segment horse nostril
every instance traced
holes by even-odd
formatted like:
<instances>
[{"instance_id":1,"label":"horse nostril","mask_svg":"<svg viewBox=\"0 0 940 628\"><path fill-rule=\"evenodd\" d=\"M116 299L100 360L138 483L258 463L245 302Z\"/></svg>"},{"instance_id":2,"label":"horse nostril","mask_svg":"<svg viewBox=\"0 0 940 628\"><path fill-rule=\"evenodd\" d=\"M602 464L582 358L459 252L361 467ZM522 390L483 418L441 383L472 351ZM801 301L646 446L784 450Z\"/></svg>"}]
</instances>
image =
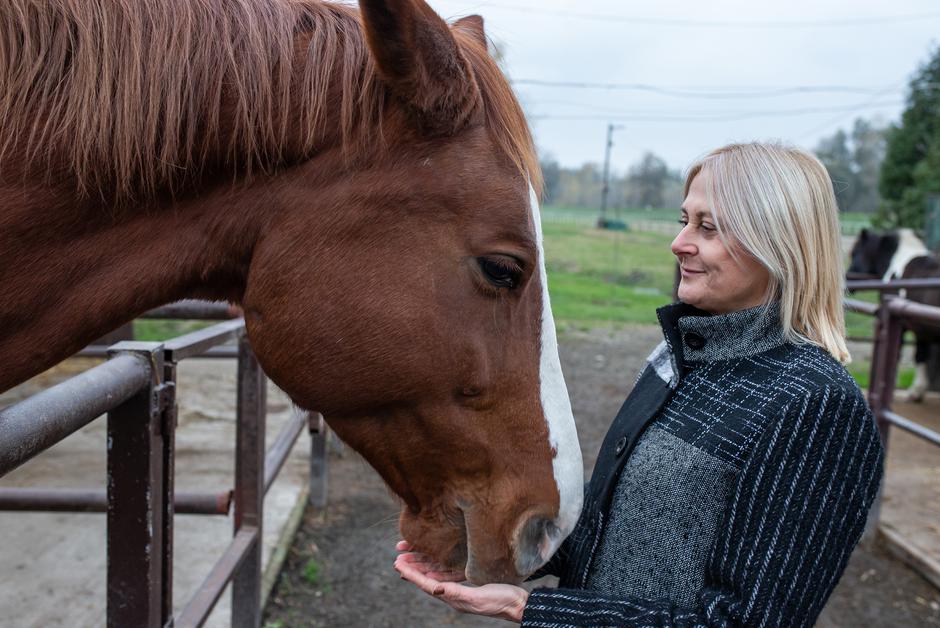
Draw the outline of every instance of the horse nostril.
<instances>
[{"instance_id":1,"label":"horse nostril","mask_svg":"<svg viewBox=\"0 0 940 628\"><path fill-rule=\"evenodd\" d=\"M553 521L543 516L537 515L528 519L519 529L515 540L516 566L518 573L528 575L543 565L550 556L546 555L554 548L554 542L560 531Z\"/></svg>"}]
</instances>

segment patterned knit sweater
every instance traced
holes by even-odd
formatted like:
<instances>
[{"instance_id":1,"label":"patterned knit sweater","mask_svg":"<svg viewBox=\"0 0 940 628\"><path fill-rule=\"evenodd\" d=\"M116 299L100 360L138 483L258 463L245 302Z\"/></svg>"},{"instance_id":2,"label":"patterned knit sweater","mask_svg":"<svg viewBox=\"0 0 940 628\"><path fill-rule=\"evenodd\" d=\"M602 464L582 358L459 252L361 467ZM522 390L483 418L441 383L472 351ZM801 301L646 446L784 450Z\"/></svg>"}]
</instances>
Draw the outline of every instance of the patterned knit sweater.
<instances>
[{"instance_id":1,"label":"patterned knit sweater","mask_svg":"<svg viewBox=\"0 0 940 628\"><path fill-rule=\"evenodd\" d=\"M816 345L784 343L776 304L713 317L681 303L658 310L666 341L654 351L607 434L586 493L584 510L574 531L539 576L548 573L561 577L558 589L537 589L531 593L523 617L522 626L811 626L838 580L862 532L882 474L883 449L870 411L856 384L841 365Z\"/></svg>"}]
</instances>

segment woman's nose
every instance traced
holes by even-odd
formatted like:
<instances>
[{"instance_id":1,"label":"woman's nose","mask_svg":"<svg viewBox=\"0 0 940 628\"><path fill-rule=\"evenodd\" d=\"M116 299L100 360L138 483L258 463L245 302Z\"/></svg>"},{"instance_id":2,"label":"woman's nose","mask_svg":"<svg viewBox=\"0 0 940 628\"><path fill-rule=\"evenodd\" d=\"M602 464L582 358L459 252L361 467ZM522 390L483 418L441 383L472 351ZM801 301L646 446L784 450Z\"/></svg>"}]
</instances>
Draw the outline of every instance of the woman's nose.
<instances>
[{"instance_id":1,"label":"woman's nose","mask_svg":"<svg viewBox=\"0 0 940 628\"><path fill-rule=\"evenodd\" d=\"M697 248L688 233L688 227L683 227L683 228L672 242L671 247L672 253L677 256L689 255L693 255L697 252Z\"/></svg>"}]
</instances>

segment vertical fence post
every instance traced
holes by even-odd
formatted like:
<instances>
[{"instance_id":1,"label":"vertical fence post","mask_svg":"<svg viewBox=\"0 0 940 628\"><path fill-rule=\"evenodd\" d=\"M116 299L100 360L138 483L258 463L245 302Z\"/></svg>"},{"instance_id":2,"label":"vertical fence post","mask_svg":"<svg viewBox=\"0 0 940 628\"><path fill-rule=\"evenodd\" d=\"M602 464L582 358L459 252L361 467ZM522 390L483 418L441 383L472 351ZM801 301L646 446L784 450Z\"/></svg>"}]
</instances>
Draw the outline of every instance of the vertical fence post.
<instances>
[{"instance_id":1,"label":"vertical fence post","mask_svg":"<svg viewBox=\"0 0 940 628\"><path fill-rule=\"evenodd\" d=\"M236 534L244 527L256 528L256 535L253 545L235 571L232 582L232 627L237 628L258 628L262 616L260 607L262 568L262 521L264 486L266 380L245 336L239 339L235 483L234 497L235 501L234 530Z\"/></svg>"},{"instance_id":2,"label":"vertical fence post","mask_svg":"<svg viewBox=\"0 0 940 628\"><path fill-rule=\"evenodd\" d=\"M173 547L174 543L173 530L175 511L175 433L178 417L178 409L176 401L177 364L168 362L164 368L164 380L167 390L161 425L163 437L163 452L164 494L166 498L164 502L162 574L163 580L162 586L163 594L162 625L167 626L173 617Z\"/></svg>"},{"instance_id":3,"label":"vertical fence post","mask_svg":"<svg viewBox=\"0 0 940 628\"><path fill-rule=\"evenodd\" d=\"M159 343L123 342L112 347L111 355L128 351L144 356L151 365L153 376L150 385L108 413L107 422L108 435L107 488L108 497L107 526L107 621L109 628L133 626L157 628L164 625L164 583L169 574L164 574L165 546L165 515L167 511L165 485L166 446L161 429L163 409L167 395L172 395L173 384L164 384L163 346Z\"/></svg>"},{"instance_id":4,"label":"vertical fence post","mask_svg":"<svg viewBox=\"0 0 940 628\"><path fill-rule=\"evenodd\" d=\"M308 416L308 427L311 439L310 472L309 492L308 503L314 507L323 508L327 504L328 486L327 445L329 431L322 414L310 412Z\"/></svg>"},{"instance_id":5,"label":"vertical fence post","mask_svg":"<svg viewBox=\"0 0 940 628\"><path fill-rule=\"evenodd\" d=\"M884 412L890 410L897 378L897 373L903 336L903 327L899 318L891 314L888 305L892 296L882 291L875 326L875 339L870 376L868 401L875 419L884 448L886 453L888 448L890 424L885 418ZM864 537L868 541L874 539L879 524L883 485L870 509Z\"/></svg>"}]
</instances>

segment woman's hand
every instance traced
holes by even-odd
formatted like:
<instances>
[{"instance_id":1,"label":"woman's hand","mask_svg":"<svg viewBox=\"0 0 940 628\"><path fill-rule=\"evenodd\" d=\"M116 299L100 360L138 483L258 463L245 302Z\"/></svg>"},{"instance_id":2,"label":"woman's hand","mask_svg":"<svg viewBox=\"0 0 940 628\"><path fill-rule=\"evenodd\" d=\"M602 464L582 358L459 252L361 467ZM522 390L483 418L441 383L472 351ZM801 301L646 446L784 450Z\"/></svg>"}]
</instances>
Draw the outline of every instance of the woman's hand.
<instances>
[{"instance_id":1,"label":"woman's hand","mask_svg":"<svg viewBox=\"0 0 940 628\"><path fill-rule=\"evenodd\" d=\"M427 593L442 600L454 609L463 612L500 618L520 623L528 596L528 592L522 588L506 584L489 584L477 587L458 584L464 580L464 573L446 569L430 560L426 555L410 551L411 547L406 541L400 541L395 548L401 552L393 565L402 578L411 582Z\"/></svg>"}]
</instances>

